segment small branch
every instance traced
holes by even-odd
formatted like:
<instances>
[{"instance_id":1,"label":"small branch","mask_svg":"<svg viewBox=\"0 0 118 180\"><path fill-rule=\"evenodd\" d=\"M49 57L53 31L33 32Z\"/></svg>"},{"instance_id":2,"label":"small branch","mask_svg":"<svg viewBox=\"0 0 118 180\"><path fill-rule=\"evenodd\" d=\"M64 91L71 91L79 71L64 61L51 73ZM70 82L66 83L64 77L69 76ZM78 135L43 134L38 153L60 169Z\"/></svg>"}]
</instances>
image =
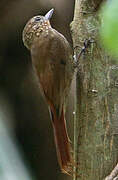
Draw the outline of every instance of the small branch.
<instances>
[{"instance_id":1,"label":"small branch","mask_svg":"<svg viewBox=\"0 0 118 180\"><path fill-rule=\"evenodd\" d=\"M105 178L105 180L117 180L118 178L118 163L112 171L110 175Z\"/></svg>"}]
</instances>

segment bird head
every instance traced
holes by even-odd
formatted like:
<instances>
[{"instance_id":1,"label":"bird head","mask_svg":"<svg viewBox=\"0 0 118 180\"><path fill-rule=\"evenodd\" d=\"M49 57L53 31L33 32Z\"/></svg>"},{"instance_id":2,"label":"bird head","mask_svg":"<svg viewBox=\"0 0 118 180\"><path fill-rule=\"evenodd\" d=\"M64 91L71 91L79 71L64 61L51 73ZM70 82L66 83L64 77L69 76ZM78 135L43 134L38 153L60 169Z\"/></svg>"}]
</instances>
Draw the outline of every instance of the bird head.
<instances>
[{"instance_id":1,"label":"bird head","mask_svg":"<svg viewBox=\"0 0 118 180\"><path fill-rule=\"evenodd\" d=\"M23 33L23 42L25 46L26 46L29 50L31 46L35 37L37 37L38 38L41 34L43 32L49 32L47 31L51 28L50 21L49 23L51 16L52 18L52 15L54 11L54 9L51 9L51 10L47 12L45 16L39 16L41 15L35 16L28 21L24 28Z\"/></svg>"}]
</instances>

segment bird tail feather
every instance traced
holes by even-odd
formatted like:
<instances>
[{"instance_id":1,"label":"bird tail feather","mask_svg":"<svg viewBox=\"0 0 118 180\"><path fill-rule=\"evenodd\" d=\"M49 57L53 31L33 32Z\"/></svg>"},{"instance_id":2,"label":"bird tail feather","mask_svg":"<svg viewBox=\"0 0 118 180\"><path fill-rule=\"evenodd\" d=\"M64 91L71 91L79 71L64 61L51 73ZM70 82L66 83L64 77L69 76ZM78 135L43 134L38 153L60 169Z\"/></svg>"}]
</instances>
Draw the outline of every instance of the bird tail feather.
<instances>
[{"instance_id":1,"label":"bird tail feather","mask_svg":"<svg viewBox=\"0 0 118 180\"><path fill-rule=\"evenodd\" d=\"M69 138L67 133L65 117L64 116L64 111L63 107L60 115L59 116L59 118L56 112L56 109L51 104L50 109L52 122L53 126L55 142L56 146L57 155L59 164L60 164L61 169L63 173L71 174L72 170L73 159L72 156L72 150Z\"/></svg>"}]
</instances>

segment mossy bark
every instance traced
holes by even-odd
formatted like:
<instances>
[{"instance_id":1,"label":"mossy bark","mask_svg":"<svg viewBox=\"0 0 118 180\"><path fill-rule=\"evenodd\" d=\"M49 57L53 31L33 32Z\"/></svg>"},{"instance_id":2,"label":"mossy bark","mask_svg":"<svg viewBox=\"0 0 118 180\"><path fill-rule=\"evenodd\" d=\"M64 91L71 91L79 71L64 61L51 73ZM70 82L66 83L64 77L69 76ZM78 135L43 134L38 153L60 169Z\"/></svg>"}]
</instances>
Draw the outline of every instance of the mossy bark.
<instances>
[{"instance_id":1,"label":"mossy bark","mask_svg":"<svg viewBox=\"0 0 118 180\"><path fill-rule=\"evenodd\" d=\"M101 0L76 0L75 5L75 12L73 21L71 25L72 36L73 40L73 46L78 48L75 48L75 54L77 55L83 45L84 40L89 38L95 41L93 42L87 50L81 57L79 60L79 65L77 73L77 96L76 107L77 111L75 121L75 141L74 150L75 158L77 158L78 164L77 168L76 177L74 174L74 179L81 180L102 180L112 171L113 167L117 164L118 156L118 66L116 60L113 59L106 53L99 40L99 33L100 23L99 12L96 7L99 7Z\"/></svg>"}]
</instances>

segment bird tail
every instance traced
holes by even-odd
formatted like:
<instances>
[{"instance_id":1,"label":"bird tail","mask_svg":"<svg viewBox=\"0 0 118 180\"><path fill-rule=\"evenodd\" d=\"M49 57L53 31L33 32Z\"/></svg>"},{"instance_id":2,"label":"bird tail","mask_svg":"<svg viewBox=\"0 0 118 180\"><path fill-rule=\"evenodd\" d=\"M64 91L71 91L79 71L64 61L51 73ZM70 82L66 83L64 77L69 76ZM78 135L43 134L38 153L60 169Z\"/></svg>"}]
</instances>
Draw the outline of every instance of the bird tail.
<instances>
[{"instance_id":1,"label":"bird tail","mask_svg":"<svg viewBox=\"0 0 118 180\"><path fill-rule=\"evenodd\" d=\"M57 155L59 164L60 164L61 169L63 173L66 173L71 175L72 171L73 158L72 157L72 149L71 147L69 138L67 133L65 117L64 116L64 111L63 107L60 115L60 116L56 114L58 114L55 109L53 105L52 107L51 105L50 110L52 121L54 133L55 142L56 146Z\"/></svg>"}]
</instances>

